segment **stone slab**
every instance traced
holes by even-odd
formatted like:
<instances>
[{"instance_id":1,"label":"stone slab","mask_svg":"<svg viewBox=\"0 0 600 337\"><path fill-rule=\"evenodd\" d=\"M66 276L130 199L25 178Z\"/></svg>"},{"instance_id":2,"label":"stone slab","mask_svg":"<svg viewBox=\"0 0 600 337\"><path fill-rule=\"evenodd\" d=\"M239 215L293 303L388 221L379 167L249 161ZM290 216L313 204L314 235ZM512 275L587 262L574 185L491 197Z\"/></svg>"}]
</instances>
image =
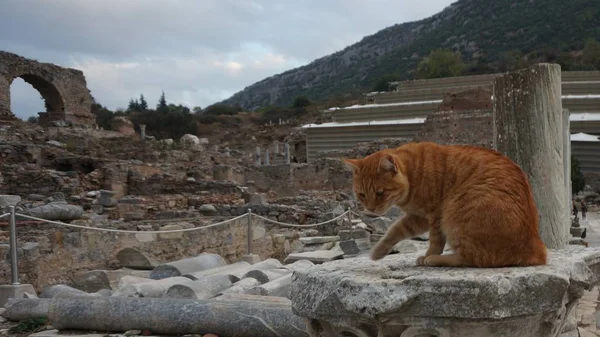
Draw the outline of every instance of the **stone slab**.
<instances>
[{"instance_id":1,"label":"stone slab","mask_svg":"<svg viewBox=\"0 0 600 337\"><path fill-rule=\"evenodd\" d=\"M307 245L320 244L324 243L335 242L340 240L340 236L317 236L315 237L303 237L299 238L299 241L304 244Z\"/></svg>"},{"instance_id":2,"label":"stone slab","mask_svg":"<svg viewBox=\"0 0 600 337\"><path fill-rule=\"evenodd\" d=\"M376 262L366 258L355 258L331 262L295 272L292 277L291 299L294 313L303 317L318 319L341 319L351 317L362 317L366 319L401 313L402 317L438 317L468 319L489 319L498 320L506 318L552 312L562 308L565 294L580 292L597 284L600 270L600 248L586 248L579 246L571 246L561 251L549 250L549 262L546 266L511 268L443 268L416 266L417 254L392 254Z\"/></svg>"},{"instance_id":3,"label":"stone slab","mask_svg":"<svg viewBox=\"0 0 600 337\"><path fill-rule=\"evenodd\" d=\"M34 289L33 285L29 284L21 284L17 285L0 285L0 307L4 307L7 302L9 298L24 298L26 293L33 294L37 294L36 290Z\"/></svg>"},{"instance_id":4,"label":"stone slab","mask_svg":"<svg viewBox=\"0 0 600 337\"><path fill-rule=\"evenodd\" d=\"M319 264L325 262L331 261L342 258L345 253L337 251L329 250L320 250L318 251L299 253L293 253L288 255L284 261L285 264L292 263L299 260L308 260L316 264Z\"/></svg>"}]
</instances>

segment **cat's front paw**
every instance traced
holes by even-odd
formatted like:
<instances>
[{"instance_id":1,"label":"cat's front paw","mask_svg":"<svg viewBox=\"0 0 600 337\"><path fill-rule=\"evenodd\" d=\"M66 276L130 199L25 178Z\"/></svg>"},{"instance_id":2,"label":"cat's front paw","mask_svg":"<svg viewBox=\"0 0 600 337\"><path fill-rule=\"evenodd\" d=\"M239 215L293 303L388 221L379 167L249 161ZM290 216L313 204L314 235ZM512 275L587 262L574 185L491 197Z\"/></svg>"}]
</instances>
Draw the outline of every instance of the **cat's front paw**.
<instances>
[{"instance_id":1,"label":"cat's front paw","mask_svg":"<svg viewBox=\"0 0 600 337\"><path fill-rule=\"evenodd\" d=\"M424 266L425 266L425 260L427 256L419 256L416 261L417 265Z\"/></svg>"},{"instance_id":2,"label":"cat's front paw","mask_svg":"<svg viewBox=\"0 0 600 337\"><path fill-rule=\"evenodd\" d=\"M388 255L388 250L385 248L380 246L376 246L372 249L370 257L372 259L371 260L375 261L379 260Z\"/></svg>"}]
</instances>

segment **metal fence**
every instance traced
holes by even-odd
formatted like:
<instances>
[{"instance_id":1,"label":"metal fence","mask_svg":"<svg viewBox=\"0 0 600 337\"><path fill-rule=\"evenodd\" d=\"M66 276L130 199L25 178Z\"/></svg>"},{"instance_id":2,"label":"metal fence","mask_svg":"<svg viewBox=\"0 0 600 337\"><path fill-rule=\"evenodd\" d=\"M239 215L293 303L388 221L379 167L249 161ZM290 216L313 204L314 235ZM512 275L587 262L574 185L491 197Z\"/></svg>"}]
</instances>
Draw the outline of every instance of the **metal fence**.
<instances>
[{"instance_id":1,"label":"metal fence","mask_svg":"<svg viewBox=\"0 0 600 337\"><path fill-rule=\"evenodd\" d=\"M17 243L17 216L21 218L38 221L50 224L73 228L97 231L136 234L142 233L147 234L163 234L167 233L196 231L227 224L246 218L247 220L247 254L252 254L253 250L253 218L257 218L266 222L286 227L303 228L309 228L324 225L341 219L347 217L350 224L352 221L352 215L357 215L359 214L349 209L340 215L328 220L314 224L303 225L286 223L270 219L266 217L256 214L249 208L245 214L213 224L199 227L159 231L144 231L124 230L83 226L48 220L22 214L16 212L15 206L9 206L9 213L0 215L0 219L8 217L11 273L11 285L19 285Z\"/></svg>"}]
</instances>

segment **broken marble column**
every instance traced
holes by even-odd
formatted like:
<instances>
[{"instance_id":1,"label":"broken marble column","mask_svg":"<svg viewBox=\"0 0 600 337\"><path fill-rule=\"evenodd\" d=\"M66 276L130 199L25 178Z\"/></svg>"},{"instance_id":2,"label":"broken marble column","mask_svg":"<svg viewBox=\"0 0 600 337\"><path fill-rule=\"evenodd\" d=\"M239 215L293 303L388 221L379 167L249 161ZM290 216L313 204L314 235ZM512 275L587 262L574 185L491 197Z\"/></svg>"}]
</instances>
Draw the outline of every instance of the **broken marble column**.
<instances>
[{"instance_id":1,"label":"broken marble column","mask_svg":"<svg viewBox=\"0 0 600 337\"><path fill-rule=\"evenodd\" d=\"M10 298L4 306L6 310L2 313L2 317L12 321L20 321L31 318L40 317L47 317L51 301L51 298Z\"/></svg>"},{"instance_id":2,"label":"broken marble column","mask_svg":"<svg viewBox=\"0 0 600 337\"><path fill-rule=\"evenodd\" d=\"M290 293L292 277L293 273L289 273L281 277L268 282L249 289L244 292L245 294L249 294L267 296L273 296L290 298Z\"/></svg>"},{"instance_id":3,"label":"broken marble column","mask_svg":"<svg viewBox=\"0 0 600 337\"><path fill-rule=\"evenodd\" d=\"M21 214L34 217L52 221L69 221L79 219L83 216L83 207L76 205L70 205L63 201L59 201L57 202L51 202L47 204L23 210L19 212ZM25 220L26 218L17 216L17 220Z\"/></svg>"},{"instance_id":4,"label":"broken marble column","mask_svg":"<svg viewBox=\"0 0 600 337\"><path fill-rule=\"evenodd\" d=\"M119 289L129 285L140 283L149 282L155 281L154 280L147 278L134 276L126 275L121 278L118 282L116 289Z\"/></svg>"},{"instance_id":5,"label":"broken marble column","mask_svg":"<svg viewBox=\"0 0 600 337\"><path fill-rule=\"evenodd\" d=\"M257 166L261 166L261 149L258 145L255 150L255 162Z\"/></svg>"},{"instance_id":6,"label":"broken marble column","mask_svg":"<svg viewBox=\"0 0 600 337\"><path fill-rule=\"evenodd\" d=\"M306 321L292 313L290 301L284 298L272 297L268 300L249 297L241 298L225 298L207 301L163 298L158 299L146 298L132 298L100 297L98 298L75 298L50 300L48 314L49 320L55 329L64 330L88 330L122 332L132 330L149 330L155 335L176 335L213 333L219 336L308 337Z\"/></svg>"},{"instance_id":7,"label":"broken marble column","mask_svg":"<svg viewBox=\"0 0 600 337\"><path fill-rule=\"evenodd\" d=\"M415 261L420 253L389 255L380 261L372 261L367 257L335 261L294 272L292 279L291 294L293 313L309 320L309 333L311 337L364 336L396 337L437 336L527 337L558 336L566 318L573 309L585 290L589 290L598 284L600 268L600 247L588 248L577 246L570 246L563 250L549 250L548 265L534 267L494 268L440 268L416 266Z\"/></svg>"},{"instance_id":8,"label":"broken marble column","mask_svg":"<svg viewBox=\"0 0 600 337\"><path fill-rule=\"evenodd\" d=\"M7 213L9 213L9 207L11 206L15 206L21 201L21 197L17 195L0 195L0 215Z\"/></svg>"},{"instance_id":9,"label":"broken marble column","mask_svg":"<svg viewBox=\"0 0 600 337\"><path fill-rule=\"evenodd\" d=\"M129 284L119 289L113 293L112 297L146 297L157 298L162 297L171 286L178 284L186 284L193 281L188 278L178 276L176 277L171 277L158 280L153 280L150 282L144 282Z\"/></svg>"},{"instance_id":10,"label":"broken marble column","mask_svg":"<svg viewBox=\"0 0 600 337\"><path fill-rule=\"evenodd\" d=\"M216 267L219 267L227 264L225 260L218 254L202 253L195 257L167 263L155 267L150 274L150 278L155 279L161 279L176 276L180 276L186 274L205 270Z\"/></svg>"},{"instance_id":11,"label":"broken marble column","mask_svg":"<svg viewBox=\"0 0 600 337\"><path fill-rule=\"evenodd\" d=\"M189 299L204 300L209 299L215 296L220 292L232 286L237 279L228 275L210 275L197 280L192 280L184 284L175 284L168 288L163 297L168 298Z\"/></svg>"},{"instance_id":12,"label":"broken marble column","mask_svg":"<svg viewBox=\"0 0 600 337\"><path fill-rule=\"evenodd\" d=\"M123 269L113 270L94 270L75 273L71 278L71 284L73 287L86 292L95 292L104 289L109 289L116 290L121 279L128 276L133 277L143 278L148 280L149 271L143 271L124 268Z\"/></svg>"},{"instance_id":13,"label":"broken marble column","mask_svg":"<svg viewBox=\"0 0 600 337\"><path fill-rule=\"evenodd\" d=\"M267 270L253 270L248 272L242 276L242 279L250 277L257 280L263 284L292 273L292 271L285 269L269 269Z\"/></svg>"},{"instance_id":14,"label":"broken marble column","mask_svg":"<svg viewBox=\"0 0 600 337\"><path fill-rule=\"evenodd\" d=\"M265 166L269 166L270 164L269 150L267 147L265 150L264 164Z\"/></svg>"},{"instance_id":15,"label":"broken marble column","mask_svg":"<svg viewBox=\"0 0 600 337\"><path fill-rule=\"evenodd\" d=\"M56 285L52 285L44 288L39 297L42 298L52 298L58 296L101 296L100 294L94 293L90 293L62 284L58 284Z\"/></svg>"},{"instance_id":16,"label":"broken marble column","mask_svg":"<svg viewBox=\"0 0 600 337\"><path fill-rule=\"evenodd\" d=\"M289 143L286 142L284 145L284 154L285 162L286 164L290 164L291 160L290 159L290 150Z\"/></svg>"},{"instance_id":17,"label":"broken marble column","mask_svg":"<svg viewBox=\"0 0 600 337\"><path fill-rule=\"evenodd\" d=\"M140 136L141 140L145 140L146 136L146 126L145 124L141 124L139 125L140 129Z\"/></svg>"},{"instance_id":18,"label":"broken marble column","mask_svg":"<svg viewBox=\"0 0 600 337\"><path fill-rule=\"evenodd\" d=\"M246 294L250 294L266 296L290 297L290 292L292 275L294 271L306 270L314 265L310 260L299 260L295 262L287 265L284 265L278 269L282 270L283 269L290 271L281 277L270 280L263 284L248 289L243 292Z\"/></svg>"},{"instance_id":19,"label":"broken marble column","mask_svg":"<svg viewBox=\"0 0 600 337\"><path fill-rule=\"evenodd\" d=\"M251 266L252 265L244 261L240 261L235 263L209 269L197 272L189 273L181 276L186 277L193 280L197 280L207 276L219 274L228 274L232 271L244 268Z\"/></svg>"},{"instance_id":20,"label":"broken marble column","mask_svg":"<svg viewBox=\"0 0 600 337\"><path fill-rule=\"evenodd\" d=\"M279 153L279 141L275 140L273 142L273 151L274 155L278 155Z\"/></svg>"},{"instance_id":21,"label":"broken marble column","mask_svg":"<svg viewBox=\"0 0 600 337\"><path fill-rule=\"evenodd\" d=\"M222 296L223 294L240 293L246 293L250 290L261 285L262 283L256 279L251 277L247 277L238 281L230 287L218 293L217 296Z\"/></svg>"}]
</instances>

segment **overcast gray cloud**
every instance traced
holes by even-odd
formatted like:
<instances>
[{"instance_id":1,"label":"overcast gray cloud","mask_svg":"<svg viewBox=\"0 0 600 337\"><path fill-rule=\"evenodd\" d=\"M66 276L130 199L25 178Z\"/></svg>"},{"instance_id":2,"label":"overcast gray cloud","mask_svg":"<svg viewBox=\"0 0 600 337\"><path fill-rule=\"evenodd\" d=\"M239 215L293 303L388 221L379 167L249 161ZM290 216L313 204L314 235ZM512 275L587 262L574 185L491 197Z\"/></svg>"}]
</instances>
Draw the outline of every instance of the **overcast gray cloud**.
<instances>
[{"instance_id":1,"label":"overcast gray cloud","mask_svg":"<svg viewBox=\"0 0 600 337\"><path fill-rule=\"evenodd\" d=\"M126 106L129 99L143 93L152 107L163 89L169 102L203 107L225 98L261 79L307 63L359 41L362 37L394 24L421 19L439 12L453 0L414 1L410 0L124 0L1 0L0 5L0 49L45 62L50 62L84 71L89 87L97 101L111 109ZM35 90L22 81L15 81L11 88L13 111L20 116L29 116L43 110L43 104Z\"/></svg>"}]
</instances>

